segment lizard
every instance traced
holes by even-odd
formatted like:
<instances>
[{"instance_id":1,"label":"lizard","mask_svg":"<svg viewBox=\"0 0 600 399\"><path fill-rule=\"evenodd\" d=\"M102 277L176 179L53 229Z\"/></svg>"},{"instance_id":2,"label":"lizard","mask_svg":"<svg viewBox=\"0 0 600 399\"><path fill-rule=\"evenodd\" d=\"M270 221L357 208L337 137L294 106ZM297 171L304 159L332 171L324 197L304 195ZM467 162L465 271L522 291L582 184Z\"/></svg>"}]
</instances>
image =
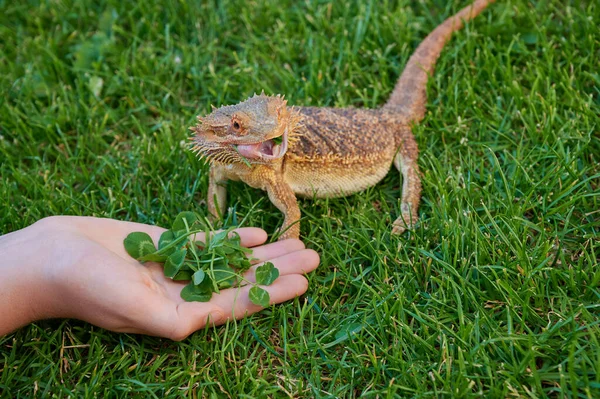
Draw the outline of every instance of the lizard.
<instances>
[{"instance_id":1,"label":"lizard","mask_svg":"<svg viewBox=\"0 0 600 399\"><path fill-rule=\"evenodd\" d=\"M279 239L299 238L301 214L296 197L332 198L353 194L376 184L384 178L393 164L402 174L400 214L392 224L392 233L400 234L417 223L421 189L417 144L411 128L425 117L427 81L443 48L453 33L484 10L493 0L476 0L447 19L432 31L419 45L410 57L387 102L381 107L374 109L288 106L284 96L257 94L237 104L214 108L207 116L198 116L196 125L191 127L191 149L210 163L207 203L209 214L218 218L226 205L226 184L228 180L241 181L252 187L265 190L270 201L285 215Z\"/></svg>"}]
</instances>

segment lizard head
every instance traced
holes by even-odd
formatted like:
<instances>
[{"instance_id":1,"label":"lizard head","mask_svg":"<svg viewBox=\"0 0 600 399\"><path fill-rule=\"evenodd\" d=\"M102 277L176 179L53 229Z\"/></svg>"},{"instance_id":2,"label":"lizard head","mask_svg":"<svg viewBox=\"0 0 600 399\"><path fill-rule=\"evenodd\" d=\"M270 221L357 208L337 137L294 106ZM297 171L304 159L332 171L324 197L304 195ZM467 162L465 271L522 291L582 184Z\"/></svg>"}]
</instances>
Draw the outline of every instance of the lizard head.
<instances>
[{"instance_id":1,"label":"lizard head","mask_svg":"<svg viewBox=\"0 0 600 399\"><path fill-rule=\"evenodd\" d=\"M206 116L198 118L198 124L190 129L194 132L191 139L193 144L192 150L209 161L228 164L240 163L251 164L267 164L276 162L282 158L287 151L290 137L299 120L298 114L294 110L287 107L286 101L280 96L268 96L261 94L249 98L239 104L213 108L213 112Z\"/></svg>"}]
</instances>

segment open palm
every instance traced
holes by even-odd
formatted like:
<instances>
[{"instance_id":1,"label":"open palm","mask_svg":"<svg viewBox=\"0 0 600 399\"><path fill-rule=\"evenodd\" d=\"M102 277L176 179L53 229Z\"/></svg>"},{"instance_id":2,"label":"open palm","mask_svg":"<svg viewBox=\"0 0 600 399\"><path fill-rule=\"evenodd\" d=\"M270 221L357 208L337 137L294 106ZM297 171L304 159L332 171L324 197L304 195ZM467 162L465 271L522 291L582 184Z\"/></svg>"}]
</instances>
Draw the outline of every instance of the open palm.
<instances>
[{"instance_id":1,"label":"open palm","mask_svg":"<svg viewBox=\"0 0 600 399\"><path fill-rule=\"evenodd\" d=\"M59 216L45 219L23 230L41 247L29 254L29 262L45 264L43 272L49 284L48 294L39 317L67 317L80 319L113 331L140 333L180 340L209 323L217 325L234 318L240 318L263 309L249 301L248 294L249 286L227 289L215 294L209 302L187 302L180 298L180 292L186 283L174 281L165 277L161 265L154 263L141 264L127 254L123 246L123 240L130 233L136 231L146 232L157 242L164 229L154 226L99 218ZM307 290L307 281L303 274L314 270L320 261L317 252L305 248L300 240L289 240L263 245L267 238L266 232L257 228L241 228L236 230L240 236L242 245L253 249L252 257L257 259L256 265L247 272L245 277L253 282L255 268L263 262L270 261L280 270L280 277L270 286L264 288L269 292L272 304L286 301L302 294Z\"/></svg>"}]
</instances>

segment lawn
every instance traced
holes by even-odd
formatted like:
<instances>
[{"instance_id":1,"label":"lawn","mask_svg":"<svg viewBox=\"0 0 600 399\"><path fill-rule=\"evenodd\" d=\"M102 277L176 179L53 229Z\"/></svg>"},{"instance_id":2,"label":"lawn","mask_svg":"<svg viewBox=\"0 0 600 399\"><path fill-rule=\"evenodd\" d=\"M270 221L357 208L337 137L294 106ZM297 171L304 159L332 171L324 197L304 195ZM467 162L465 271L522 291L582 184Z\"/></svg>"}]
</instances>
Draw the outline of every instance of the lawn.
<instances>
[{"instance_id":1,"label":"lawn","mask_svg":"<svg viewBox=\"0 0 600 399\"><path fill-rule=\"evenodd\" d=\"M479 397L600 397L600 30L600 6L597 1L542 1L506 0L493 5L449 42L430 81L427 116L414 130L420 149L424 191L418 227L399 237L390 235L391 223L398 215L401 178L395 169L377 186L342 200L301 200L303 241L321 254L321 267L310 276L307 295L226 326L200 331L181 342L110 332L76 320L52 320L35 323L0 339L0 396L5 397ZM61 214L100 216L168 226L180 210L204 211L208 167L187 150L188 127L211 107L238 102L255 92L283 93L292 105L376 107L384 103L409 55L430 30L469 1L295 1L291 0L186 2L124 1L0 1L0 234L20 229L45 216ZM283 219L264 193L236 183L230 185L229 201L239 219L273 232Z\"/></svg>"}]
</instances>

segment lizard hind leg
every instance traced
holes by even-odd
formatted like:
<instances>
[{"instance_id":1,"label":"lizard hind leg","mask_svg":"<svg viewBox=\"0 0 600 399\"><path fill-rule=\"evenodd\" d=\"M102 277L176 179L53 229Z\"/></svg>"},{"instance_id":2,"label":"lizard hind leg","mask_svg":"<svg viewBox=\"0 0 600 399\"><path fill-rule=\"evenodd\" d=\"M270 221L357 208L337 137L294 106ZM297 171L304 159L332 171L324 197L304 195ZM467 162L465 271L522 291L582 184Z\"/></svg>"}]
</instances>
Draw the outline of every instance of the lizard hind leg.
<instances>
[{"instance_id":1,"label":"lizard hind leg","mask_svg":"<svg viewBox=\"0 0 600 399\"><path fill-rule=\"evenodd\" d=\"M394 159L394 166L401 172L403 179L401 199L400 215L393 223L392 234L401 234L408 228L412 228L418 220L418 208L420 200L421 188L421 183L419 169L417 162L418 156L418 147L410 130L406 129L405 134L403 134L400 147Z\"/></svg>"}]
</instances>

